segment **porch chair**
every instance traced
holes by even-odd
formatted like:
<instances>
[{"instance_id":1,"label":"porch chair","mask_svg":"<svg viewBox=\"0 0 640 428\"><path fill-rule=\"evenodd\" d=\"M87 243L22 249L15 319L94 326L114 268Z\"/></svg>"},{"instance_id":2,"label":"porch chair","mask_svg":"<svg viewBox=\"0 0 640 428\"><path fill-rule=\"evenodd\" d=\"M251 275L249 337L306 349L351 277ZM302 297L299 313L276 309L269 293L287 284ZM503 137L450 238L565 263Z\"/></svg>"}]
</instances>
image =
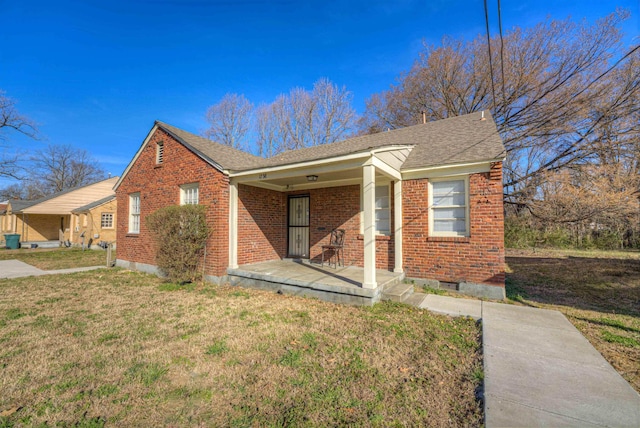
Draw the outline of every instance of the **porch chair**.
<instances>
[{"instance_id":1,"label":"porch chair","mask_svg":"<svg viewBox=\"0 0 640 428\"><path fill-rule=\"evenodd\" d=\"M340 256L342 253L342 262L341 266L344 266L344 252L343 254L344 243L345 229L332 229L330 236L330 243L327 245L322 245L322 266L324 266L325 254L325 250L331 250L332 252L328 259L328 264L330 268L331 264L331 258L335 255L335 262L334 266L337 270L337 267L340 263Z\"/></svg>"}]
</instances>

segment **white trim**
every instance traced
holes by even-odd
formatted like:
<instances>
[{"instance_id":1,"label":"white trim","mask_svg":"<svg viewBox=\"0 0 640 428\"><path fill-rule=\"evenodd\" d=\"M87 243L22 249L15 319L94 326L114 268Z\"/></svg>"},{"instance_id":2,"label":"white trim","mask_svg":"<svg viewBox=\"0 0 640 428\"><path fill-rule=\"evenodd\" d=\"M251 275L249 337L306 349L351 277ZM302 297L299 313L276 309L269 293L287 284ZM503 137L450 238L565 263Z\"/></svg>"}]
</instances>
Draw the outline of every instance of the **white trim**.
<instances>
[{"instance_id":1,"label":"white trim","mask_svg":"<svg viewBox=\"0 0 640 428\"><path fill-rule=\"evenodd\" d=\"M195 204L199 204L199 182L193 182L195 183L191 183L180 185L180 205L193 204L192 202L187 202L186 199L187 193L192 190L196 191L196 200Z\"/></svg>"},{"instance_id":2,"label":"white trim","mask_svg":"<svg viewBox=\"0 0 640 428\"><path fill-rule=\"evenodd\" d=\"M234 180L230 180L229 185L229 246L229 269L238 269L237 251L238 243L238 185Z\"/></svg>"},{"instance_id":3,"label":"white trim","mask_svg":"<svg viewBox=\"0 0 640 428\"><path fill-rule=\"evenodd\" d=\"M402 181L395 181L393 186L394 194L394 253L395 259L394 268L394 272L399 273L403 273L403 246L402 248L403 232L402 199Z\"/></svg>"},{"instance_id":4,"label":"white trim","mask_svg":"<svg viewBox=\"0 0 640 428\"><path fill-rule=\"evenodd\" d=\"M141 192L133 192L128 195L129 199L128 226L128 232L126 233L133 234L139 234L140 232L141 205ZM138 210L137 214L133 213L133 204L136 197L138 200ZM138 220L137 223L137 230L135 230L134 225L135 224L134 219L134 215L137 215Z\"/></svg>"},{"instance_id":5,"label":"white trim","mask_svg":"<svg viewBox=\"0 0 640 428\"><path fill-rule=\"evenodd\" d=\"M113 212L101 212L100 227L102 229L114 229L115 225L115 213ZM111 226L104 226L103 224L105 215L106 215L110 216L111 220Z\"/></svg>"},{"instance_id":6,"label":"white trim","mask_svg":"<svg viewBox=\"0 0 640 428\"><path fill-rule=\"evenodd\" d=\"M390 178L394 180L401 180L402 177L400 171L398 171L386 163L373 155L371 163L382 173Z\"/></svg>"},{"instance_id":7,"label":"white trim","mask_svg":"<svg viewBox=\"0 0 640 428\"><path fill-rule=\"evenodd\" d=\"M457 176L441 177L434 179L430 179L428 183L428 205L429 209L428 216L428 236L433 237L470 237L470 206L469 183L469 175L462 177ZM433 183L442 182L445 181L463 181L465 190L465 233L461 234L456 232L434 232L433 195Z\"/></svg>"},{"instance_id":8,"label":"white trim","mask_svg":"<svg viewBox=\"0 0 640 428\"><path fill-rule=\"evenodd\" d=\"M360 159L370 159L371 153L367 151L332 158L295 163L279 166L267 167L237 172L229 172L229 176L243 181L250 180L258 180L261 174L267 174L263 179L285 178L293 176L298 176L304 173L319 172L329 172L332 170L337 170L350 169L362 166L362 162L348 162ZM318 167L342 162L349 163L346 165L342 165L327 169L318 169ZM300 171L286 173L293 169L302 169L312 167L314 168L304 172Z\"/></svg>"},{"instance_id":9,"label":"white trim","mask_svg":"<svg viewBox=\"0 0 640 428\"><path fill-rule=\"evenodd\" d=\"M458 164L442 165L406 170L402 170L402 180L446 177L450 177L458 175L467 175L477 173L490 172L491 164L497 162L501 162L505 159L495 159L484 161Z\"/></svg>"},{"instance_id":10,"label":"white trim","mask_svg":"<svg viewBox=\"0 0 640 428\"><path fill-rule=\"evenodd\" d=\"M369 289L373 289L377 288L376 275L376 244L375 221L375 184L376 186L375 168L372 164L363 166L364 220L364 237L363 241L364 251L364 275L363 288Z\"/></svg>"},{"instance_id":11,"label":"white trim","mask_svg":"<svg viewBox=\"0 0 640 428\"><path fill-rule=\"evenodd\" d=\"M359 233L364 235L364 201L363 182L361 179L358 184L360 184L360 213L359 211L360 219L360 228ZM386 177L378 177L376 181L375 187L384 186L391 186L391 180ZM386 234L378 233L376 228L376 236L390 236ZM391 189L389 189L389 198L391 198ZM375 190L374 192L374 204L375 202ZM391 212L391 205L388 210ZM375 217L374 222L375 224Z\"/></svg>"},{"instance_id":12,"label":"white trim","mask_svg":"<svg viewBox=\"0 0 640 428\"><path fill-rule=\"evenodd\" d=\"M231 171L225 170L231 177L239 179L238 183L248 181L254 181L258 180L286 178L303 174L322 173L356 168L365 165L361 162L351 162L360 159L365 159L369 164L374 157L381 165L378 168L385 173L392 175L392 178L400 178L399 172L387 164L375 157L375 153L380 153L405 149L415 147L412 145L397 145L393 146L386 146L367 151L336 156L323 159L306 161L277 166L265 167L242 171ZM338 165L327 168L321 168L321 167L338 163L346 163L346 165ZM304 171L298 171L287 173L286 171L309 168L312 168ZM260 177L265 174L266 176Z\"/></svg>"}]
</instances>

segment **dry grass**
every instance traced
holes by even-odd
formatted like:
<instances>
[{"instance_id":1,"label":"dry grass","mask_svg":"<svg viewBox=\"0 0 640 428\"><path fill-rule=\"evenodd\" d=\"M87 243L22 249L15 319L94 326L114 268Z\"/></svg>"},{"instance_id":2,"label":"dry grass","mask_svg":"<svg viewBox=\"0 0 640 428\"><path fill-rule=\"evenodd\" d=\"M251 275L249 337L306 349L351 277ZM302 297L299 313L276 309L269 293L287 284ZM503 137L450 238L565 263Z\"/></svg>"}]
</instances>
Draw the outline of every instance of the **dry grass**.
<instances>
[{"instance_id":1,"label":"dry grass","mask_svg":"<svg viewBox=\"0 0 640 428\"><path fill-rule=\"evenodd\" d=\"M12 250L0 249L0 260L16 259L41 269L46 270L53 270L79 267L98 266L106 264L106 251L100 250L91 250L83 251L78 248L56 248L52 249L26 249Z\"/></svg>"},{"instance_id":2,"label":"dry grass","mask_svg":"<svg viewBox=\"0 0 640 428\"><path fill-rule=\"evenodd\" d=\"M514 303L559 310L577 327L594 346L635 389L640 393L640 252L579 251L571 250L508 250L507 255L507 296Z\"/></svg>"},{"instance_id":3,"label":"dry grass","mask_svg":"<svg viewBox=\"0 0 640 428\"><path fill-rule=\"evenodd\" d=\"M63 275L6 280L0 282L0 411L18 409L12 414L0 417L0 425L157 426L338 426L476 426L482 423L481 407L474 395L482 377L478 327L472 320L441 317L405 305L386 303L370 308L351 307L266 292L227 287L203 286L176 287L144 274L115 269Z\"/></svg>"}]
</instances>

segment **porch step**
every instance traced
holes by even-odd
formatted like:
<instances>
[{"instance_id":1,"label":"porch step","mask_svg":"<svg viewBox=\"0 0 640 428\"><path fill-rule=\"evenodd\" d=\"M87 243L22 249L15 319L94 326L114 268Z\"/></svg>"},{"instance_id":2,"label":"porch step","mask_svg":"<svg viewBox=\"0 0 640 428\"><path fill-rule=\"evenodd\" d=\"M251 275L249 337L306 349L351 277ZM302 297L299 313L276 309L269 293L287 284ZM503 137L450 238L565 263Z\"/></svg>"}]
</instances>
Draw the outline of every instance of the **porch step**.
<instances>
[{"instance_id":1,"label":"porch step","mask_svg":"<svg viewBox=\"0 0 640 428\"><path fill-rule=\"evenodd\" d=\"M385 287L382 296L382 300L389 300L397 302L403 302L409 298L413 294L414 290L413 284L407 284L402 282L398 282L398 283Z\"/></svg>"}]
</instances>

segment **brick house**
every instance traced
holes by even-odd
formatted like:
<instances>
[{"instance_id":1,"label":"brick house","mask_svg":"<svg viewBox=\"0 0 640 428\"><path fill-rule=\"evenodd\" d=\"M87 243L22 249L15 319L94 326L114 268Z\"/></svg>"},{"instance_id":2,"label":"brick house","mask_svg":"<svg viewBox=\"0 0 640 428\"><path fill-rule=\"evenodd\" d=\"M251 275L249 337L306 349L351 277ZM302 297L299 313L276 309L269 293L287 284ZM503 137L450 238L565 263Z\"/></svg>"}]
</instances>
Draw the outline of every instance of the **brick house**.
<instances>
[{"instance_id":1,"label":"brick house","mask_svg":"<svg viewBox=\"0 0 640 428\"><path fill-rule=\"evenodd\" d=\"M265 159L218 144L161 122L156 122L116 185L118 266L156 273L154 246L146 228L144 218L158 208L173 204L196 203L207 206L207 220L214 232L209 240L203 269L211 281L227 281L245 267L275 260L302 259L319 263L323 245L328 243L330 231L335 228L345 229L344 264L360 268L362 279L354 288L375 302L380 296L377 278L384 272L392 272L408 279L438 281L454 285L462 292L496 298L504 298L504 266L502 164L505 150L490 114L481 112L375 134L356 137L336 143L290 151Z\"/></svg>"}]
</instances>

